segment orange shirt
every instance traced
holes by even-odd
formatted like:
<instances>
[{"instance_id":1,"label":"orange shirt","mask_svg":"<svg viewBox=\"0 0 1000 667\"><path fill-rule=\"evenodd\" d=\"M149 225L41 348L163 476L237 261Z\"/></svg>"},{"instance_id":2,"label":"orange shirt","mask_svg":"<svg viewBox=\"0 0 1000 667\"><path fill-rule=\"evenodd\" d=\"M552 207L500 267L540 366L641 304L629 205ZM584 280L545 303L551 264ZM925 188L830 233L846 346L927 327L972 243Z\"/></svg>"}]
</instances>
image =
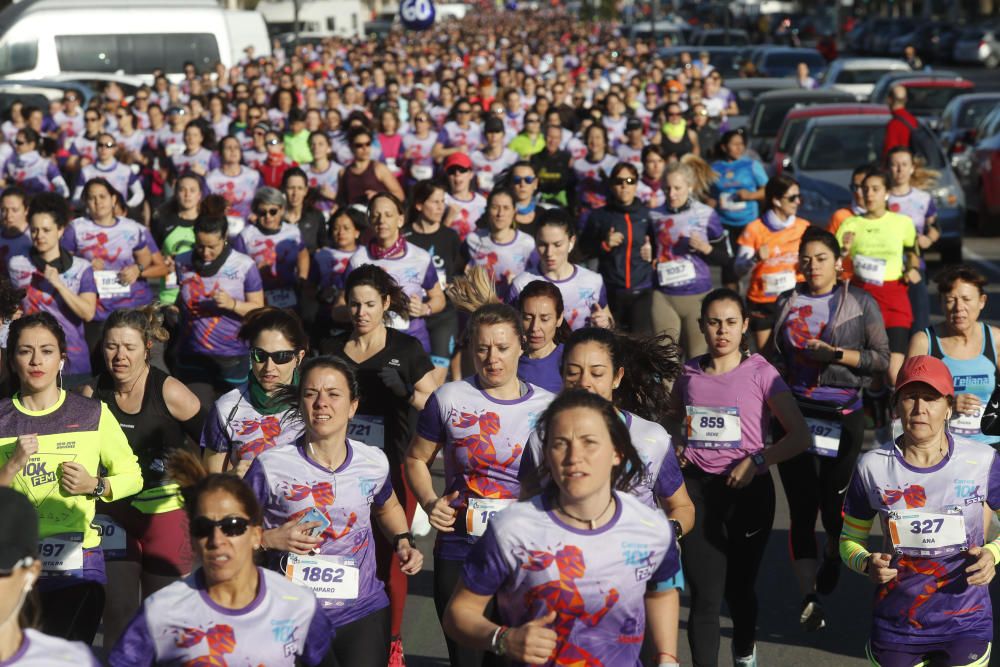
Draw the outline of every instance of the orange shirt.
<instances>
[{"instance_id":1,"label":"orange shirt","mask_svg":"<svg viewBox=\"0 0 1000 667\"><path fill-rule=\"evenodd\" d=\"M800 239L810 224L807 220L796 218L794 222L783 230L773 231L759 218L747 225L738 240L738 244L752 249L754 254L758 254L763 246L767 247L767 259L759 261L753 268L747 295L748 300L757 303L773 303L781 293L795 287L796 283L805 280L798 272L798 254Z\"/></svg>"},{"instance_id":2,"label":"orange shirt","mask_svg":"<svg viewBox=\"0 0 1000 667\"><path fill-rule=\"evenodd\" d=\"M836 236L837 231L845 220L856 215L850 208L842 208L833 213L828 223L827 230ZM843 280L850 281L853 276L853 266L851 258L848 254L847 256L842 256L842 265L843 271L837 280Z\"/></svg>"}]
</instances>

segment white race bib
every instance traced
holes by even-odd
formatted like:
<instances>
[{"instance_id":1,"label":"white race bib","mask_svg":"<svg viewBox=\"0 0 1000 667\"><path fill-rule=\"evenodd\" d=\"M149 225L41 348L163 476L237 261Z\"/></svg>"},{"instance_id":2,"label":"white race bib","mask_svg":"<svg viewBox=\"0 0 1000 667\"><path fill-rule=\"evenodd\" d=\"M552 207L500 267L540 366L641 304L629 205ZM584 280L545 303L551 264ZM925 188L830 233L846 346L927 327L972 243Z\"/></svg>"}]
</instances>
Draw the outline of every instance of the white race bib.
<instances>
[{"instance_id":1,"label":"white race bib","mask_svg":"<svg viewBox=\"0 0 1000 667\"><path fill-rule=\"evenodd\" d=\"M657 270L659 285L665 287L672 287L691 282L696 279L696 271L694 263L689 259L680 259L669 261L662 261L657 264Z\"/></svg>"},{"instance_id":2,"label":"white race bib","mask_svg":"<svg viewBox=\"0 0 1000 667\"><path fill-rule=\"evenodd\" d=\"M723 210L730 211L742 211L746 209L747 203L741 200L735 200L733 197L733 193L726 193L724 192L720 194L720 206Z\"/></svg>"},{"instance_id":3,"label":"white race bib","mask_svg":"<svg viewBox=\"0 0 1000 667\"><path fill-rule=\"evenodd\" d=\"M969 549L964 518L960 510L956 509L946 513L938 513L918 510L890 511L888 524L890 537L896 554L901 555L924 557L935 557L954 554Z\"/></svg>"},{"instance_id":4,"label":"white race bib","mask_svg":"<svg viewBox=\"0 0 1000 667\"><path fill-rule=\"evenodd\" d=\"M125 554L126 548L126 534L124 528L107 515L97 514L94 518L92 525L101 537L101 548L106 556L121 556Z\"/></svg>"},{"instance_id":5,"label":"white race bib","mask_svg":"<svg viewBox=\"0 0 1000 667\"><path fill-rule=\"evenodd\" d=\"M166 145L164 150L167 157L174 157L184 152L185 148L184 143L172 143Z\"/></svg>"},{"instance_id":6,"label":"white race bib","mask_svg":"<svg viewBox=\"0 0 1000 667\"><path fill-rule=\"evenodd\" d=\"M356 414L349 423L347 434L348 438L358 440L368 445L384 449L385 441L385 434L384 417L380 416Z\"/></svg>"},{"instance_id":7,"label":"white race bib","mask_svg":"<svg viewBox=\"0 0 1000 667\"><path fill-rule=\"evenodd\" d=\"M812 442L809 451L821 456L830 457L836 457L839 451L840 442L842 431L842 424L836 421L805 417L805 419L812 435Z\"/></svg>"},{"instance_id":8,"label":"white race bib","mask_svg":"<svg viewBox=\"0 0 1000 667\"><path fill-rule=\"evenodd\" d=\"M387 325L392 328L404 331L408 330L409 326L409 319L404 317L393 311L388 311L388 320Z\"/></svg>"},{"instance_id":9,"label":"white race bib","mask_svg":"<svg viewBox=\"0 0 1000 667\"><path fill-rule=\"evenodd\" d=\"M775 273L766 273L762 274L762 280L764 288L764 292L766 296L777 296L787 291L795 288L797 282L795 271L783 271Z\"/></svg>"},{"instance_id":10,"label":"white race bib","mask_svg":"<svg viewBox=\"0 0 1000 667\"><path fill-rule=\"evenodd\" d=\"M178 287L178 283L176 271L171 271L164 279L164 289L173 289Z\"/></svg>"},{"instance_id":11,"label":"white race bib","mask_svg":"<svg viewBox=\"0 0 1000 667\"><path fill-rule=\"evenodd\" d=\"M956 413L954 417L949 421L949 429L953 434L964 435L977 435L981 433L981 426L982 408L976 408L972 414L962 414Z\"/></svg>"},{"instance_id":12,"label":"white race bib","mask_svg":"<svg viewBox=\"0 0 1000 667\"><path fill-rule=\"evenodd\" d=\"M875 285L883 285L885 281L887 263L885 259L875 258L861 255L857 255L852 258L853 269L854 273L864 282Z\"/></svg>"},{"instance_id":13,"label":"white race bib","mask_svg":"<svg viewBox=\"0 0 1000 667\"><path fill-rule=\"evenodd\" d=\"M245 222L243 218L239 216L226 216L228 224L228 236L233 237L239 235L245 227Z\"/></svg>"},{"instance_id":14,"label":"white race bib","mask_svg":"<svg viewBox=\"0 0 1000 667\"><path fill-rule=\"evenodd\" d=\"M128 285L123 285L118 281L118 271L99 270L93 272L95 282L100 298L110 298L128 296L131 292L131 287Z\"/></svg>"},{"instance_id":15,"label":"white race bib","mask_svg":"<svg viewBox=\"0 0 1000 667\"><path fill-rule=\"evenodd\" d=\"M687 443L690 447L712 449L731 449L738 448L742 443L741 425L738 407L705 407L687 406Z\"/></svg>"},{"instance_id":16,"label":"white race bib","mask_svg":"<svg viewBox=\"0 0 1000 667\"><path fill-rule=\"evenodd\" d=\"M436 269L436 273L438 278L439 284L442 290L446 289L447 283L447 278L446 273L444 269Z\"/></svg>"},{"instance_id":17,"label":"white race bib","mask_svg":"<svg viewBox=\"0 0 1000 667\"><path fill-rule=\"evenodd\" d=\"M395 174L395 173L399 171L396 159L388 156L385 160L385 163L388 169Z\"/></svg>"},{"instance_id":18,"label":"white race bib","mask_svg":"<svg viewBox=\"0 0 1000 667\"><path fill-rule=\"evenodd\" d=\"M284 289L278 289L265 291L265 301L268 306L279 308L293 308L297 303L297 298L294 290L288 288Z\"/></svg>"},{"instance_id":19,"label":"white race bib","mask_svg":"<svg viewBox=\"0 0 1000 667\"><path fill-rule=\"evenodd\" d=\"M338 556L305 556L289 553L285 573L287 578L312 590L319 600L356 600L359 594L359 569L354 559L349 559Z\"/></svg>"},{"instance_id":20,"label":"white race bib","mask_svg":"<svg viewBox=\"0 0 1000 667\"><path fill-rule=\"evenodd\" d=\"M499 512L507 508L516 501L512 499L501 499L469 498L466 519L466 527L468 535L477 537L483 535L490 520Z\"/></svg>"},{"instance_id":21,"label":"white race bib","mask_svg":"<svg viewBox=\"0 0 1000 667\"><path fill-rule=\"evenodd\" d=\"M495 181L493 172L486 171L477 172L477 179L480 190L485 191L492 191Z\"/></svg>"},{"instance_id":22,"label":"white race bib","mask_svg":"<svg viewBox=\"0 0 1000 667\"><path fill-rule=\"evenodd\" d=\"M429 165L412 165L410 169L411 176L417 181L431 179L433 175L433 167Z\"/></svg>"},{"instance_id":23,"label":"white race bib","mask_svg":"<svg viewBox=\"0 0 1000 667\"><path fill-rule=\"evenodd\" d=\"M60 537L54 536L43 539L39 544L39 554L41 558L43 571L50 572L65 572L83 569L83 558L82 535L67 535Z\"/></svg>"}]
</instances>

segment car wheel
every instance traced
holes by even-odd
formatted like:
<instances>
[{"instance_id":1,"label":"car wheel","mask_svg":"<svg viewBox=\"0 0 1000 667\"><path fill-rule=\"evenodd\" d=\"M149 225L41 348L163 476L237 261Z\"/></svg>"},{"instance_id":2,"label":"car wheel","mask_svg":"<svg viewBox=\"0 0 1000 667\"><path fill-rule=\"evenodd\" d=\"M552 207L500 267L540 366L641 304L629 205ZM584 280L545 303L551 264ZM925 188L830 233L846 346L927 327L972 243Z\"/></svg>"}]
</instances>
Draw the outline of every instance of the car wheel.
<instances>
[{"instance_id":1,"label":"car wheel","mask_svg":"<svg viewBox=\"0 0 1000 667\"><path fill-rule=\"evenodd\" d=\"M994 69L1000 66L1000 54L992 53L987 58L984 62L984 66L989 69Z\"/></svg>"}]
</instances>

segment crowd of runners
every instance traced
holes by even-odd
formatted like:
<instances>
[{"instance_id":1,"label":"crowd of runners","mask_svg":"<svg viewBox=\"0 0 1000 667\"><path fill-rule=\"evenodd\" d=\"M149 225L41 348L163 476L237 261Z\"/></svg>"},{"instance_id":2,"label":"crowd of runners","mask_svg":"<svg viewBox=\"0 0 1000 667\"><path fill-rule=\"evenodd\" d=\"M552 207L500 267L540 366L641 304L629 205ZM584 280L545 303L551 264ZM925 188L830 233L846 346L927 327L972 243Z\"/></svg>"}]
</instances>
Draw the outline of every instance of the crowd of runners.
<instances>
[{"instance_id":1,"label":"crowd of runners","mask_svg":"<svg viewBox=\"0 0 1000 667\"><path fill-rule=\"evenodd\" d=\"M857 164L849 186L855 201L826 221L800 218L801 186L790 174L772 176L730 123L736 103L720 71L695 51L668 57L603 25L548 11L475 14L427 32L394 32L382 42L334 39L204 72L190 64L178 84L161 75L128 97L112 83L86 107L72 89L47 109L16 102L0 130L0 315L4 336L0 439L0 535L0 665L327 665L381 667L405 664L402 625L408 579L427 566L416 542L433 529L433 597L452 667L502 664L675 667L684 641L696 666L757 665L758 576L776 512L775 473L790 506L789 561L800 591L802 632L825 628L824 600L854 572L873 581L871 636L856 640L875 666L988 665L993 629L989 584L1000 554L990 514L1000 507L1000 412L993 401L1000 331L981 320L987 280L969 265L946 266L935 275L945 321L930 325L925 252L939 237L930 173L904 133L890 132L881 161ZM722 602L732 618L732 656L719 656ZM682 638L680 593L691 607Z\"/></svg>"}]
</instances>

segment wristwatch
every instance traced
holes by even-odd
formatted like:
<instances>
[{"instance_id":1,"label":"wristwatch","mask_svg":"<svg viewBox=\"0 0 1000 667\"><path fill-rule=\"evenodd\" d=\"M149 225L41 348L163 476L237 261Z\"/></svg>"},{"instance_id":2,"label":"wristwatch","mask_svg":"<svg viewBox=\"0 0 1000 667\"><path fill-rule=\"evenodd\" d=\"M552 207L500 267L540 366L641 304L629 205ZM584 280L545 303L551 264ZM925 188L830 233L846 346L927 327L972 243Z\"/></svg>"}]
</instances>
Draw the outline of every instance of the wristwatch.
<instances>
[{"instance_id":1,"label":"wristwatch","mask_svg":"<svg viewBox=\"0 0 1000 667\"><path fill-rule=\"evenodd\" d=\"M96 498L102 497L106 490L106 485L105 481L103 477L97 477L97 483L91 495Z\"/></svg>"},{"instance_id":2,"label":"wristwatch","mask_svg":"<svg viewBox=\"0 0 1000 667\"><path fill-rule=\"evenodd\" d=\"M671 525L675 534L675 539L680 540L683 536L683 531L681 523L675 519L669 519L669 522Z\"/></svg>"},{"instance_id":3,"label":"wristwatch","mask_svg":"<svg viewBox=\"0 0 1000 667\"><path fill-rule=\"evenodd\" d=\"M766 460L763 454L758 452L750 457L752 461L759 471L766 471L768 466L767 465Z\"/></svg>"},{"instance_id":4,"label":"wristwatch","mask_svg":"<svg viewBox=\"0 0 1000 667\"><path fill-rule=\"evenodd\" d=\"M399 542L404 539L408 540L411 548L416 548L415 539L411 532L405 532L395 535L393 538L393 551L397 550Z\"/></svg>"},{"instance_id":5,"label":"wristwatch","mask_svg":"<svg viewBox=\"0 0 1000 667\"><path fill-rule=\"evenodd\" d=\"M837 347L834 351L833 360L838 361L843 360L844 356L844 350Z\"/></svg>"}]
</instances>

